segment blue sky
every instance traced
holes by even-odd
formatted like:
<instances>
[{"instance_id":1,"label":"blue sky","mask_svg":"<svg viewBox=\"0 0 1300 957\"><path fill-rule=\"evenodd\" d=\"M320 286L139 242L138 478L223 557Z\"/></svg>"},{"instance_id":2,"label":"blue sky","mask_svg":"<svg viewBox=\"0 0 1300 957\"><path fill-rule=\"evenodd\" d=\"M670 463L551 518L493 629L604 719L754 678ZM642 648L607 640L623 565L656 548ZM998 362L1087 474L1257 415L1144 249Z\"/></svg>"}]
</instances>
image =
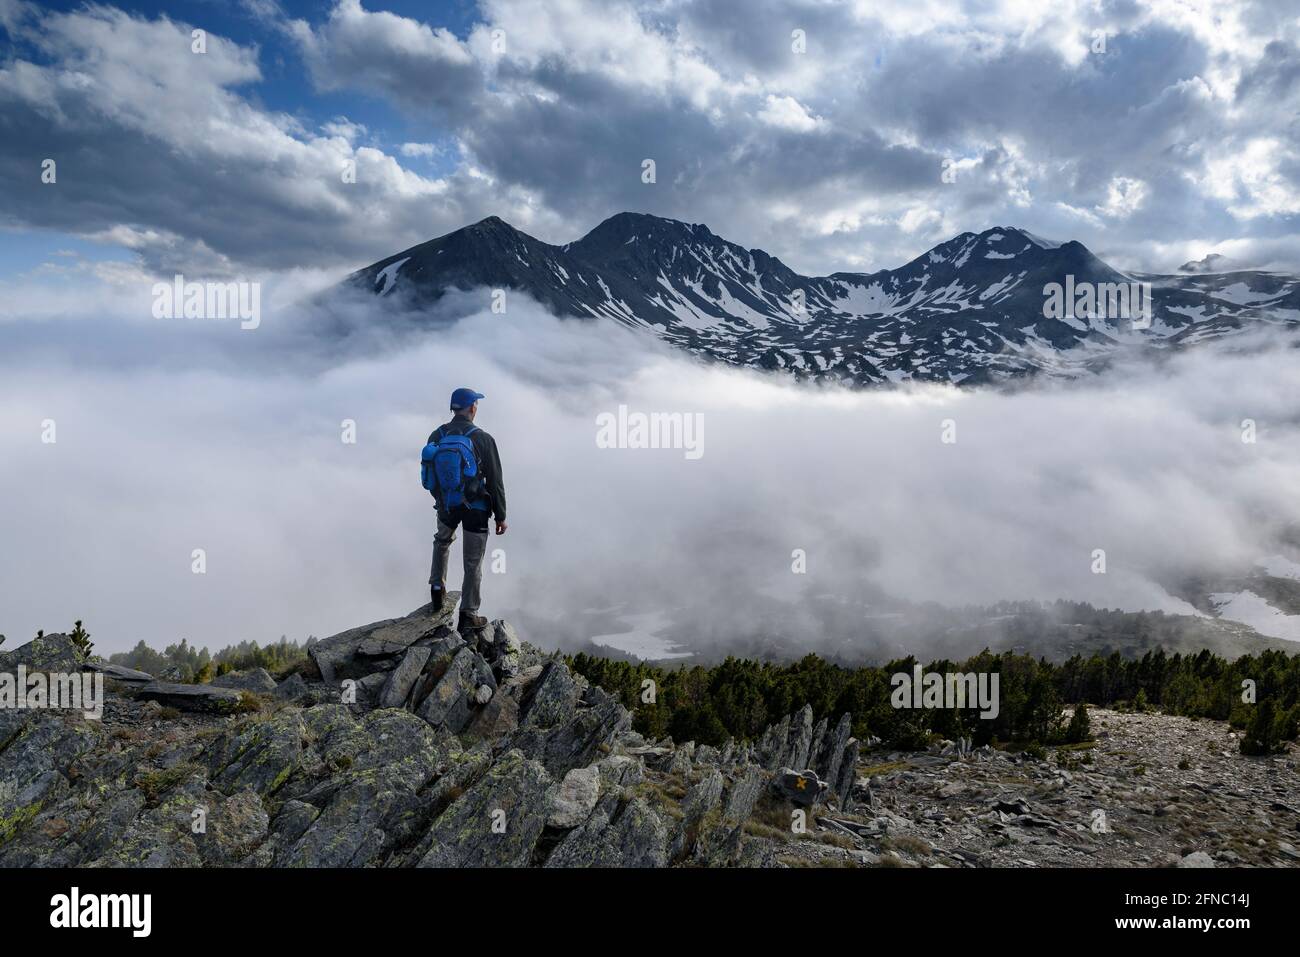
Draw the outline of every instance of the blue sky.
<instances>
[{"instance_id":1,"label":"blue sky","mask_svg":"<svg viewBox=\"0 0 1300 957\"><path fill-rule=\"evenodd\" d=\"M264 78L247 91L268 109L293 114L316 126L341 115L372 130L407 140L418 138L437 141L444 133L426 123L410 120L382 97L346 89L320 91L313 89L296 48L280 33L266 29L266 21L251 6L219 0L181 0L177 2L116 3L112 6L144 19L166 18L197 25L242 44L257 47ZM46 262L67 262L70 250L85 261L124 262L134 258L130 249L109 243L88 241L70 233L9 226L0 230L0 279L25 277ZM399 15L431 17L454 32L466 33L474 19L474 4L456 2L399 2L384 7ZM44 64L57 61L20 38L0 30L0 49ZM278 7L291 17L319 18L328 5L310 2L285 2ZM405 159L412 167L433 175L448 171L450 164L444 156L412 157ZM84 0L47 0L40 5L46 10L73 13L85 7Z\"/></svg>"},{"instance_id":2,"label":"blue sky","mask_svg":"<svg viewBox=\"0 0 1300 957\"><path fill-rule=\"evenodd\" d=\"M1299 269L1300 2L1222 4L1165 0L1070 0L1048 5L1013 2L737 0L580 0L419 3L402 0L81 3L0 2L0 282L45 283L74 257L86 281L123 281L130 269L94 270L93 263L135 264L141 279L181 270L211 274L302 272L335 275L493 214L549 242L569 242L615 212L632 209L705 224L728 240L766 249L806 274L893 267L962 231L1014 224L1056 239L1076 238L1119 267L1163 272L1214 251L1245 267ZM32 188L46 158L59 161L57 185ZM191 28L207 30L209 49L199 57L187 48ZM355 162L360 179L345 190L336 170ZM658 163L657 183L640 182L645 158Z\"/></svg>"}]
</instances>

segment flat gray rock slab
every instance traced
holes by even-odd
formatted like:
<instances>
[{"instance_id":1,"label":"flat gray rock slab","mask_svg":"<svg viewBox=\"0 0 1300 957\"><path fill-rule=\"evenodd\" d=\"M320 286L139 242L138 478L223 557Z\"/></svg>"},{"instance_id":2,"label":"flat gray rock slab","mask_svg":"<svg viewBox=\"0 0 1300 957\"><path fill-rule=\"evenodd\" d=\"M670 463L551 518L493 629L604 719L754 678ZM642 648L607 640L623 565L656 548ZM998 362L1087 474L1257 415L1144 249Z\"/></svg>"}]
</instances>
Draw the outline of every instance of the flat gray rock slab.
<instances>
[{"instance_id":1,"label":"flat gray rock slab","mask_svg":"<svg viewBox=\"0 0 1300 957\"><path fill-rule=\"evenodd\" d=\"M144 672L118 665L98 662L89 662L83 665L83 670L101 673L108 679L130 684L146 684L155 680L154 676Z\"/></svg>"},{"instance_id":2,"label":"flat gray rock slab","mask_svg":"<svg viewBox=\"0 0 1300 957\"><path fill-rule=\"evenodd\" d=\"M152 700L184 710L197 711L229 711L240 702L241 692L237 690L201 685L178 684L155 681L142 687L137 693L137 697L146 700Z\"/></svg>"}]
</instances>

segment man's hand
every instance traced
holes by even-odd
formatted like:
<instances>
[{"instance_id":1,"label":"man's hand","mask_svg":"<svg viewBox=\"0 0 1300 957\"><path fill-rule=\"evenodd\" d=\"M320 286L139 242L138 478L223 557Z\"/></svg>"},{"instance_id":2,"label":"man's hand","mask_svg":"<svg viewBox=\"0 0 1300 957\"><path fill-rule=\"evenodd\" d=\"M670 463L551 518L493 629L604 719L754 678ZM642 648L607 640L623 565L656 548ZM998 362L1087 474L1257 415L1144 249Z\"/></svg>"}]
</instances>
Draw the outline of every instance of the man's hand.
<instances>
[{"instance_id":1,"label":"man's hand","mask_svg":"<svg viewBox=\"0 0 1300 957\"><path fill-rule=\"evenodd\" d=\"M506 521L496 521L495 526L495 533L498 535L504 535L508 527Z\"/></svg>"}]
</instances>

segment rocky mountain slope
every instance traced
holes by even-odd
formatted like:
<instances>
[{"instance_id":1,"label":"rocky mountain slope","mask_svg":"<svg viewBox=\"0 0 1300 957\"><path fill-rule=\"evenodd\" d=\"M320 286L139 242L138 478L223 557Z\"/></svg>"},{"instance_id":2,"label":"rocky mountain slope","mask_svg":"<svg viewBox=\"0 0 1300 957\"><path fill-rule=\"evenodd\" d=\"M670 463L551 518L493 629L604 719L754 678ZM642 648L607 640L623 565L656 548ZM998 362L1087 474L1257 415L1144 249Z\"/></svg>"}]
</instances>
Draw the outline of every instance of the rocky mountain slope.
<instances>
[{"instance_id":1,"label":"rocky mountain slope","mask_svg":"<svg viewBox=\"0 0 1300 957\"><path fill-rule=\"evenodd\" d=\"M1050 761L989 748L964 753L952 744L921 753L874 754L859 770L860 790L870 795L870 808L847 820L831 812L820 823L852 836L853 844L844 848L845 860L876 865L1010 867L1300 866L1300 764L1295 753L1267 758L1244 757L1238 752L1239 735L1223 723L1152 713L1139 714L1089 709L1096 745L1060 748Z\"/></svg>"},{"instance_id":2,"label":"rocky mountain slope","mask_svg":"<svg viewBox=\"0 0 1300 957\"><path fill-rule=\"evenodd\" d=\"M1300 324L1300 284L1295 277L1256 271L1191 271L1170 275L1127 275L1105 263L1076 241L1056 243L1011 226L958 235L895 270L802 277L763 250L747 249L716 236L707 227L633 212L610 217L578 241L561 246L546 244L493 217L382 259L347 278L344 284L426 317L452 291L507 289L525 293L558 315L604 319L651 331L670 343L711 360L784 372L801 379L844 381L860 385L919 380L977 384L1030 375L1072 376L1104 365L1125 350L1149 348L1167 350L1262 326ZM1045 290L1051 285L1150 283L1150 327L1134 326L1134 314L1101 303L1095 308L1073 306L1058 318L1045 314ZM459 308L485 308L485 296Z\"/></svg>"},{"instance_id":3,"label":"rocky mountain slope","mask_svg":"<svg viewBox=\"0 0 1300 957\"><path fill-rule=\"evenodd\" d=\"M223 686L170 684L119 666L83 663L65 635L47 636L0 658L0 671L23 664L62 672L84 667L103 672L113 688L101 722L61 711L0 710L0 866L654 866L768 861L768 842L746 840L750 820L767 809L831 800L848 809L858 747L848 734L849 718L813 727L809 709L784 722L755 745L734 743L719 749L644 740L629 729L632 716L615 699L571 674L563 662L519 642L505 621L463 638L450 628L451 612L431 616L428 605L411 615L354 629L313 645L311 667L277 685L263 672L225 677Z\"/></svg>"},{"instance_id":4,"label":"rocky mountain slope","mask_svg":"<svg viewBox=\"0 0 1300 957\"><path fill-rule=\"evenodd\" d=\"M1090 753L1063 749L1060 763L946 741L921 754L892 754L853 739L848 714L816 721L807 706L768 729L758 740L712 747L645 739L630 729L631 715L616 699L571 673L562 661L521 642L503 620L463 637L451 629L451 612L434 615L428 605L407 616L350 630L313 645L311 665L277 683L261 670L227 675L212 685L174 685L119 666L83 661L66 635L45 636L0 657L0 669L103 672L110 690L101 722L60 710L0 710L0 866L413 867L468 866L982 866L1040 864L1290 864L1298 858L1290 840L1300 816L1295 757L1241 758L1224 726L1159 716L1094 713L1103 733ZM1094 828L1095 808L1104 809L1108 828Z\"/></svg>"}]
</instances>

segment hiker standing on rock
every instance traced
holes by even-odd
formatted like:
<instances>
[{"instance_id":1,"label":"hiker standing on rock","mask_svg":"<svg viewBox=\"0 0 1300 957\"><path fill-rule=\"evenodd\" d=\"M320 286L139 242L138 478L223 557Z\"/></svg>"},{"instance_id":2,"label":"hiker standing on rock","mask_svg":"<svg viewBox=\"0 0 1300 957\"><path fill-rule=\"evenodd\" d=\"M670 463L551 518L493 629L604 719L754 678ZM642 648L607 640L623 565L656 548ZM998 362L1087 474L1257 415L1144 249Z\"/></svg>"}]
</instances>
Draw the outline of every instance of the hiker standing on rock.
<instances>
[{"instance_id":1,"label":"hiker standing on rock","mask_svg":"<svg viewBox=\"0 0 1300 957\"><path fill-rule=\"evenodd\" d=\"M481 394L465 387L454 390L449 404L454 418L431 433L421 455L422 484L434 496L437 513L437 532L434 539L429 585L434 616L444 609L449 558L457 527L464 525L463 557L464 573L458 629L461 634L485 627L488 619L478 615L483 560L487 548L489 517L494 518L496 535L506 533L506 503L500 459L494 438L473 424Z\"/></svg>"}]
</instances>

